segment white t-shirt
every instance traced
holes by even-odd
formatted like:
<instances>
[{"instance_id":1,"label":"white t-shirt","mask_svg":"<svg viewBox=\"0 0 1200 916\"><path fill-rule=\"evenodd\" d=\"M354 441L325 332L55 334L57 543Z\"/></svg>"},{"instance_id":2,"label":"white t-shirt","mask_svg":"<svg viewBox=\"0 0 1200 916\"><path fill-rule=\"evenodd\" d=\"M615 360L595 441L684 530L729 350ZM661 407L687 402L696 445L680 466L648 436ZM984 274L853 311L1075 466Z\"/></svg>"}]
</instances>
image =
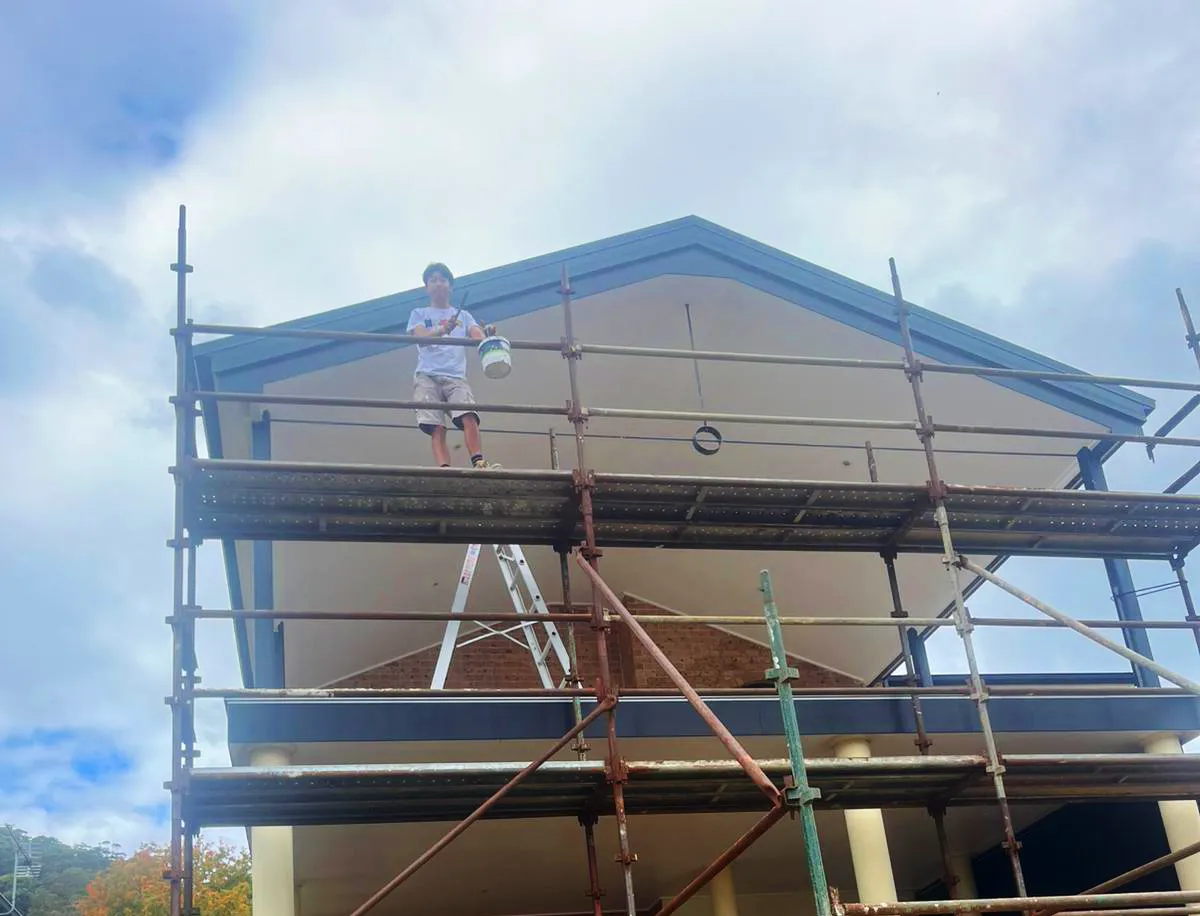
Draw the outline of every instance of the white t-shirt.
<instances>
[{"instance_id":1,"label":"white t-shirt","mask_svg":"<svg viewBox=\"0 0 1200 916\"><path fill-rule=\"evenodd\" d=\"M417 373L463 379L467 378L465 347L424 344L418 347ZM440 308L424 306L412 310L407 327L408 334L419 326L431 331L441 327L455 316L455 308ZM472 315L464 310L458 315L459 325L447 336L455 338L466 338L470 329L479 327Z\"/></svg>"}]
</instances>

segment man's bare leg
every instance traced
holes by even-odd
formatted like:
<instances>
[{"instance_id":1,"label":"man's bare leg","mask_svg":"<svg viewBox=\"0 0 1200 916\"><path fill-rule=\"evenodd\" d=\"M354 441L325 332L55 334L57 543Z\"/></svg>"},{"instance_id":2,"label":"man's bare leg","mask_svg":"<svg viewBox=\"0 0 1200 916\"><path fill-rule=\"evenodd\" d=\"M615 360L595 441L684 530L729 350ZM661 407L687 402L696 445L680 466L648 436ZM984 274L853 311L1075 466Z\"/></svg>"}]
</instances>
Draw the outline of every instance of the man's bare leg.
<instances>
[{"instance_id":1,"label":"man's bare leg","mask_svg":"<svg viewBox=\"0 0 1200 916\"><path fill-rule=\"evenodd\" d=\"M450 458L446 438L446 430L444 426L437 426L432 431L431 438L433 453L436 463L440 466L450 466Z\"/></svg>"},{"instance_id":2,"label":"man's bare leg","mask_svg":"<svg viewBox=\"0 0 1200 916\"><path fill-rule=\"evenodd\" d=\"M475 416L469 414L462 416L463 432L469 456L482 455L481 436L478 421Z\"/></svg>"}]
</instances>

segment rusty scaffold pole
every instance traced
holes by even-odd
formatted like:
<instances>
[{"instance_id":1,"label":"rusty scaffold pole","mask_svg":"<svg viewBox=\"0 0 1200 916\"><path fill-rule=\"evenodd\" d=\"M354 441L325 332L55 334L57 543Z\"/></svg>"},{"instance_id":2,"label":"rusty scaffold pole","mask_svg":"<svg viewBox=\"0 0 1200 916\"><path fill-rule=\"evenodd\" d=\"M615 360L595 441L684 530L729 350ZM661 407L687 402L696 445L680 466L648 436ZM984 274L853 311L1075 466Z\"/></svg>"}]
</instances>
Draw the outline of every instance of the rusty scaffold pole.
<instances>
[{"instance_id":1,"label":"rusty scaffold pole","mask_svg":"<svg viewBox=\"0 0 1200 916\"><path fill-rule=\"evenodd\" d=\"M618 744L615 717L620 689L613 679L608 648L609 622L604 612L601 591L592 581L591 624L596 640L598 677L597 694L608 704L606 777L611 789L618 834L618 860L622 867L627 916L636 916L636 903L631 868L637 857L631 852L624 798L627 771ZM584 541L581 552L589 570L596 575L601 554L596 543L593 510L594 477L587 464L585 444L586 415L580 392L577 365L583 354L575 338L571 299L573 292L567 265L563 264L559 288L564 324L564 335L561 352L567 363L570 397L566 412L573 426L578 461L573 476L584 529ZM588 840L590 889L595 911L599 912L598 870L595 860L594 838Z\"/></svg>"},{"instance_id":2,"label":"rusty scaffold pole","mask_svg":"<svg viewBox=\"0 0 1200 916\"><path fill-rule=\"evenodd\" d=\"M352 912L351 916L363 916L447 847L473 824L485 817L490 810L511 791L533 774L545 763L567 747L571 740L603 715L611 710L612 701L604 697L593 710L538 757L519 771L469 815L458 823L408 866Z\"/></svg>"},{"instance_id":3,"label":"rusty scaffold pole","mask_svg":"<svg viewBox=\"0 0 1200 916\"><path fill-rule=\"evenodd\" d=\"M602 900L605 894L600 882L595 836L595 827L599 818L593 810L585 810L577 817L584 833L588 872L588 897L592 900L593 916L603 916ZM566 544L555 548L559 559L564 613L573 613L574 609L571 592L569 550ZM574 623L567 627L567 649L571 667L568 677L572 689L582 690ZM584 732L580 731L571 747L579 760L585 760L590 750ZM549 434L551 468L557 471L560 467L556 432L551 427ZM582 719L582 706L580 695L572 696L573 719L577 725Z\"/></svg>"},{"instance_id":4,"label":"rusty scaffold pole","mask_svg":"<svg viewBox=\"0 0 1200 916\"><path fill-rule=\"evenodd\" d=\"M898 631L901 654L906 667L908 685L914 690L910 695L916 733L914 743L922 756L928 756L933 742L928 736L920 694L915 690L919 686L915 660L909 640L911 633L916 633L914 629L900 627ZM944 803L929 805L928 810L935 827L944 882L950 895L956 899L960 897L960 884L951 860L947 833L945 825L946 807ZM896 567L897 552L894 547L881 553L885 566L892 605L891 617L898 621L906 621L909 616L903 605ZM879 483L878 467L872 443L867 440L866 447L869 477L872 483Z\"/></svg>"},{"instance_id":5,"label":"rusty scaffold pole","mask_svg":"<svg viewBox=\"0 0 1200 916\"><path fill-rule=\"evenodd\" d=\"M760 765L729 730L651 637L580 551L576 555L576 560L614 612L662 670L753 782L769 799L771 806L767 813L677 894L657 911L657 916L670 916L714 877L731 864L775 823L799 805L800 794L793 797L779 790ZM822 905L818 897L818 916L828 916L830 909L819 909ZM806 781L802 780L796 786L807 786ZM832 906L827 898L825 906Z\"/></svg>"},{"instance_id":6,"label":"rusty scaffold pole","mask_svg":"<svg viewBox=\"0 0 1200 916\"><path fill-rule=\"evenodd\" d=\"M194 270L187 262L186 207L180 205L177 232L177 258L169 267L176 275L176 321L171 333L174 338L176 359L175 395L172 399L175 417L174 512L172 537L168 543L173 555L173 612L169 621L172 631L172 693L167 699L172 714L172 754L169 862L163 876L170 883L170 916L191 916L193 875L191 830L184 818L184 799L190 770L195 758L194 706L195 662L195 626L194 622L196 561L195 546L185 534L186 522L185 474L187 461L195 457L195 401L189 397L192 333L187 314L187 274Z\"/></svg>"},{"instance_id":7,"label":"rusty scaffold pole","mask_svg":"<svg viewBox=\"0 0 1200 916\"><path fill-rule=\"evenodd\" d=\"M934 426L926 410L922 389L922 367L915 355L909 319L909 308L904 299L894 258L888 259L904 354L905 374L909 381L917 414L918 437L922 445L929 475L928 490L943 548L942 563L952 592L955 627L963 645L968 665L971 697L975 705L985 743L988 762L1003 823L1004 847L1008 856L1018 896L1025 897L1027 893L1012 816L1004 781L1004 767L1000 759L989 713L987 689L979 671L972 638L973 624L966 606L957 566L958 557L952 539L945 502L945 486L938 472L933 446Z\"/></svg>"}]
</instances>

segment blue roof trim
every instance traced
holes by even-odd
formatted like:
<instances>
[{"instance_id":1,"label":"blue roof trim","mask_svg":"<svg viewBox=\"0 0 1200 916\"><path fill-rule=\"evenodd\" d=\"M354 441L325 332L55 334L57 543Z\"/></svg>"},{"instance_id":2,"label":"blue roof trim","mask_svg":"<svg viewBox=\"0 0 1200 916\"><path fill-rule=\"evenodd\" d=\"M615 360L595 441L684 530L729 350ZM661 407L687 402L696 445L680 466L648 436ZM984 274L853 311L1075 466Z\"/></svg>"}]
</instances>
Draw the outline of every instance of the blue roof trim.
<instances>
[{"instance_id":1,"label":"blue roof trim","mask_svg":"<svg viewBox=\"0 0 1200 916\"><path fill-rule=\"evenodd\" d=\"M230 539L222 539L221 543L231 609L244 610L243 590L236 555L236 543ZM239 618L233 621L242 686L249 688L254 687L247 624L245 619ZM207 402L202 405L201 415L209 457L218 459L224 457L222 440L217 411L214 404ZM194 375L200 390L218 390L210 362L206 357L193 360Z\"/></svg>"},{"instance_id":2,"label":"blue roof trim","mask_svg":"<svg viewBox=\"0 0 1200 916\"><path fill-rule=\"evenodd\" d=\"M554 740L570 728L574 720L570 700L561 698L527 699L448 697L415 699L231 700L226 703L229 744L332 742ZM992 696L988 702L994 730L1009 733L1120 732L1168 731L1187 734L1200 730L1200 701L1193 697L1153 695L1152 696L1042 697ZM795 702L801 732L806 735L913 734L916 728L910 699L898 697L798 697ZM620 738L709 737L712 733L684 698L623 697L616 721ZM778 699L766 696L745 698L715 697L706 700L714 712L737 737L776 736L783 734ZM927 730L932 734L979 733L978 713L968 697L927 697L921 702ZM594 737L603 739L603 722L594 728ZM595 701L583 700L585 708L593 707Z\"/></svg>"},{"instance_id":3,"label":"blue roof trim","mask_svg":"<svg viewBox=\"0 0 1200 916\"><path fill-rule=\"evenodd\" d=\"M694 216L462 277L455 283L458 296L470 292L470 309L482 320L497 322L558 304L557 286L562 265L567 264L577 296L581 298L668 274L724 278L740 282L900 346L892 295L856 282ZM264 384L355 360L402 346L393 344L311 342L274 338L225 338L198 345L197 355L206 359L225 389L258 392ZM1074 372L1078 370L914 305L911 322L916 350L924 357L938 361L1016 368ZM1121 433L1137 432L1154 406L1153 400L1118 386L1009 379L991 381ZM330 330L394 331L404 326L410 309L425 302L424 290L419 288L285 323L279 327L318 328Z\"/></svg>"}]
</instances>

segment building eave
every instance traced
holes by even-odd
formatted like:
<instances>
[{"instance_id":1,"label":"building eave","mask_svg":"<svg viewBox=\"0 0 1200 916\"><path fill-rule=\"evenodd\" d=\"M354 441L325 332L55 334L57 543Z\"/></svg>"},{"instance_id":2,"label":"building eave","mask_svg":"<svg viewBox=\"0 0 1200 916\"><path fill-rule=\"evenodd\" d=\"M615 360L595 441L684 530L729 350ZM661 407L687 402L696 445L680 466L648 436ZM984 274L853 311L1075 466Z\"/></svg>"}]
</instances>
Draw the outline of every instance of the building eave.
<instances>
[{"instance_id":1,"label":"building eave","mask_svg":"<svg viewBox=\"0 0 1200 916\"><path fill-rule=\"evenodd\" d=\"M576 297L583 298L669 274L731 279L900 346L892 296L693 216L688 217L461 277L456 282L456 294L469 296L470 310L483 321L498 322L556 305L562 267L567 266ZM225 390L258 391L267 384L396 349L404 344L326 342L280 338L221 338L198 346L195 353ZM1005 368L1076 372L1081 371L914 305L910 322L917 352L930 360ZM997 378L992 381L1120 433L1137 432L1154 407L1154 401L1119 386ZM410 310L424 301L425 290L417 288L280 324L276 327L349 331L396 331L402 329Z\"/></svg>"}]
</instances>

